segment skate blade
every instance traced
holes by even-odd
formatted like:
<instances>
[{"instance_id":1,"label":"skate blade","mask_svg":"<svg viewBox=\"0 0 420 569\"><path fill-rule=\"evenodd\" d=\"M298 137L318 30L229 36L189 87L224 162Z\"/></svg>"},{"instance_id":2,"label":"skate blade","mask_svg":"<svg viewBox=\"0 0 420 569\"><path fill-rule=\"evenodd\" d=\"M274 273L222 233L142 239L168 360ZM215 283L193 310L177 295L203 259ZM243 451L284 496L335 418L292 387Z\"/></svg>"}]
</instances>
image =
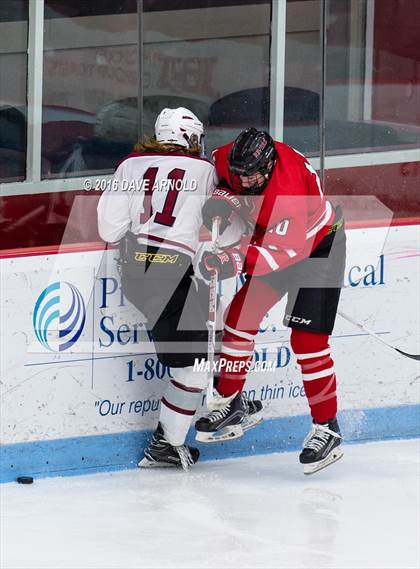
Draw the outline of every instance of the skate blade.
<instances>
[{"instance_id":1,"label":"skate blade","mask_svg":"<svg viewBox=\"0 0 420 569\"><path fill-rule=\"evenodd\" d=\"M304 464L304 474L309 475L317 472L339 460L343 455L343 451L340 447L336 447L326 458L322 460L315 463L309 464Z\"/></svg>"},{"instance_id":2,"label":"skate blade","mask_svg":"<svg viewBox=\"0 0 420 569\"><path fill-rule=\"evenodd\" d=\"M239 438L243 435L243 430L241 424L240 424L228 427L216 432L211 432L197 431L196 434L195 440L199 442L205 443L224 442L222 441L233 440Z\"/></svg>"},{"instance_id":3,"label":"skate blade","mask_svg":"<svg viewBox=\"0 0 420 569\"><path fill-rule=\"evenodd\" d=\"M220 431L211 433L209 432L197 431L195 439L196 441L204 443L213 443L234 440L242 437L244 433L261 423L263 418L254 415L248 417L239 424L224 428Z\"/></svg>"},{"instance_id":4,"label":"skate blade","mask_svg":"<svg viewBox=\"0 0 420 569\"><path fill-rule=\"evenodd\" d=\"M244 433L253 428L255 427L263 421L263 417L258 415L258 413L254 413L256 414L247 417L241 424Z\"/></svg>"},{"instance_id":5,"label":"skate blade","mask_svg":"<svg viewBox=\"0 0 420 569\"><path fill-rule=\"evenodd\" d=\"M171 463L155 461L151 461L145 457L143 459L139 461L137 466L140 468L147 468L151 469L152 468L182 468L180 464L175 463L171 464Z\"/></svg>"}]
</instances>

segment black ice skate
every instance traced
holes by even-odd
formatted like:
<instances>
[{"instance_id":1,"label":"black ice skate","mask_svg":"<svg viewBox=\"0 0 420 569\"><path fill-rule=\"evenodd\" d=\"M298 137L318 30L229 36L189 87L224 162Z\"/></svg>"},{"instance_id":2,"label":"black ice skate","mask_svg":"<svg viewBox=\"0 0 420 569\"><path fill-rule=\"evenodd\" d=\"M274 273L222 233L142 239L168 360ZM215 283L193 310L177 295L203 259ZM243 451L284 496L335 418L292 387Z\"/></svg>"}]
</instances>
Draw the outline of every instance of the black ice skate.
<instances>
[{"instance_id":1,"label":"black ice skate","mask_svg":"<svg viewBox=\"0 0 420 569\"><path fill-rule=\"evenodd\" d=\"M261 422L263 418L258 414L262 409L262 405L260 401L249 401L245 392L240 392L229 402L223 407L197 420L194 427L197 429L196 440L204 443L217 442L239 438L248 430Z\"/></svg>"},{"instance_id":2,"label":"black ice skate","mask_svg":"<svg viewBox=\"0 0 420 569\"><path fill-rule=\"evenodd\" d=\"M150 443L144 452L144 458L137 464L141 468L166 467L181 467L186 471L194 464L198 461L199 455L199 451L197 448L185 446L173 446L165 440L163 428L159 423L157 428L153 435Z\"/></svg>"},{"instance_id":3,"label":"black ice skate","mask_svg":"<svg viewBox=\"0 0 420 569\"><path fill-rule=\"evenodd\" d=\"M303 445L303 449L299 457L300 463L304 464L304 474L311 474L316 472L337 461L343 456L343 452L339 445L342 439L336 418L324 423L313 423L311 430L305 439Z\"/></svg>"}]
</instances>

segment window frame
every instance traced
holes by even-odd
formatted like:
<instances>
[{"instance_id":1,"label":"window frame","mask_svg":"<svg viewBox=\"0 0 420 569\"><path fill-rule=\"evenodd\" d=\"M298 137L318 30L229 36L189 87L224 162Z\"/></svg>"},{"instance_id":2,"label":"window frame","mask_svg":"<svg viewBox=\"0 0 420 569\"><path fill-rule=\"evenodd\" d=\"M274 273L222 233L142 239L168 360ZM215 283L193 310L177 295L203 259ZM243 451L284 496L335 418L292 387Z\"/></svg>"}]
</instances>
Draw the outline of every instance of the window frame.
<instances>
[{"instance_id":1,"label":"window frame","mask_svg":"<svg viewBox=\"0 0 420 569\"><path fill-rule=\"evenodd\" d=\"M27 159L25 180L17 182L0 182L0 197L74 191L85 189L87 185L94 189L98 180L110 180L113 174L100 174L89 176L48 179L41 179L42 98L43 93L44 1L29 2L28 41L28 75L27 98L28 117L27 132ZM282 140L283 134L286 27L286 12L287 0L272 0L271 6L270 54L270 133L278 140ZM327 157L325 153L309 158L312 165L322 172L329 169L402 163L419 162L420 147L404 149L363 153L339 154ZM138 30L139 40L138 47L140 70L142 70L142 52L143 0L138 0ZM373 27L372 18L372 1L367 0L370 14L369 29ZM139 132L142 128L141 106L139 103ZM320 7L324 12L328 0L320 0ZM140 74L139 73L139 89L143 88ZM142 94L140 89L138 95L140 102ZM369 112L365 101L365 112Z\"/></svg>"}]
</instances>

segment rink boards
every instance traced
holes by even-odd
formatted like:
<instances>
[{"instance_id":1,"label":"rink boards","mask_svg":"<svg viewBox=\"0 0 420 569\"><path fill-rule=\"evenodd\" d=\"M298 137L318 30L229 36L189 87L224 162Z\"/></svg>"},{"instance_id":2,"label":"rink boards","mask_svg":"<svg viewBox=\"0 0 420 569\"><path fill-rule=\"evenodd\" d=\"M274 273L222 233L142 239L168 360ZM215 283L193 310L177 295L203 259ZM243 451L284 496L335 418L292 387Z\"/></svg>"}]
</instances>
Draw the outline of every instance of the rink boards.
<instances>
[{"instance_id":1,"label":"rink boards","mask_svg":"<svg viewBox=\"0 0 420 569\"><path fill-rule=\"evenodd\" d=\"M115 261L115 250L28 256L1 260L2 291L1 456L1 481L13 479L19 474L52 475L134 467L157 417L160 397L171 372L158 362L144 326L144 319L123 297ZM419 367L418 362L402 357L338 317L331 342L336 369L341 423L347 441L419 436ZM405 351L419 354L419 227L413 226L348 230L348 253L341 309ZM247 387L250 396L263 400L265 421L239 441L205 447L201 446L203 459L298 448L310 422L298 368L289 344L289 330L282 325L284 304L280 303L263 320L256 342L255 361L272 361L276 370L254 372L248 376ZM228 281L222 287L224 302L228 302L238 285L237 281Z\"/></svg>"}]
</instances>

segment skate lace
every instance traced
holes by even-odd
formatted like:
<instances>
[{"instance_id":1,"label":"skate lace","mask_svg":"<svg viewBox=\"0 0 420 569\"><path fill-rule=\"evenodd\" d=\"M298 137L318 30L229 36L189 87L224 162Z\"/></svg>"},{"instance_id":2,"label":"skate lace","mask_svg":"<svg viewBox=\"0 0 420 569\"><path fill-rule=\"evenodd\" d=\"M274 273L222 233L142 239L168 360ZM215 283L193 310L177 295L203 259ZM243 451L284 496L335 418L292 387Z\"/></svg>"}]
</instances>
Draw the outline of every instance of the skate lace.
<instances>
[{"instance_id":1,"label":"skate lace","mask_svg":"<svg viewBox=\"0 0 420 569\"><path fill-rule=\"evenodd\" d=\"M220 409L212 411L206 418L212 423L220 420L226 417L229 413L231 409L231 403L228 403L226 406ZM246 414L248 413L248 403L247 394L244 392L242 392L241 395L242 404Z\"/></svg>"},{"instance_id":2,"label":"skate lace","mask_svg":"<svg viewBox=\"0 0 420 569\"><path fill-rule=\"evenodd\" d=\"M335 432L330 429L325 425L321 424L313 424L311 430L307 436L304 441L303 447L311 450L319 451L322 447L328 440L331 435L337 438L341 438L339 434Z\"/></svg>"},{"instance_id":3,"label":"skate lace","mask_svg":"<svg viewBox=\"0 0 420 569\"><path fill-rule=\"evenodd\" d=\"M194 462L189 449L187 446L183 445L184 446L178 446L174 447L176 450L180 459L181 465L184 471L187 472L189 469L194 463Z\"/></svg>"},{"instance_id":4,"label":"skate lace","mask_svg":"<svg viewBox=\"0 0 420 569\"><path fill-rule=\"evenodd\" d=\"M230 404L229 404L219 410L216 410L207 415L207 419L212 423L220 420L226 417L228 414L230 410Z\"/></svg>"},{"instance_id":5,"label":"skate lace","mask_svg":"<svg viewBox=\"0 0 420 569\"><path fill-rule=\"evenodd\" d=\"M169 444L162 434L158 434L154 433L152 437L151 444L150 446L154 447L159 448L165 445Z\"/></svg>"}]
</instances>

